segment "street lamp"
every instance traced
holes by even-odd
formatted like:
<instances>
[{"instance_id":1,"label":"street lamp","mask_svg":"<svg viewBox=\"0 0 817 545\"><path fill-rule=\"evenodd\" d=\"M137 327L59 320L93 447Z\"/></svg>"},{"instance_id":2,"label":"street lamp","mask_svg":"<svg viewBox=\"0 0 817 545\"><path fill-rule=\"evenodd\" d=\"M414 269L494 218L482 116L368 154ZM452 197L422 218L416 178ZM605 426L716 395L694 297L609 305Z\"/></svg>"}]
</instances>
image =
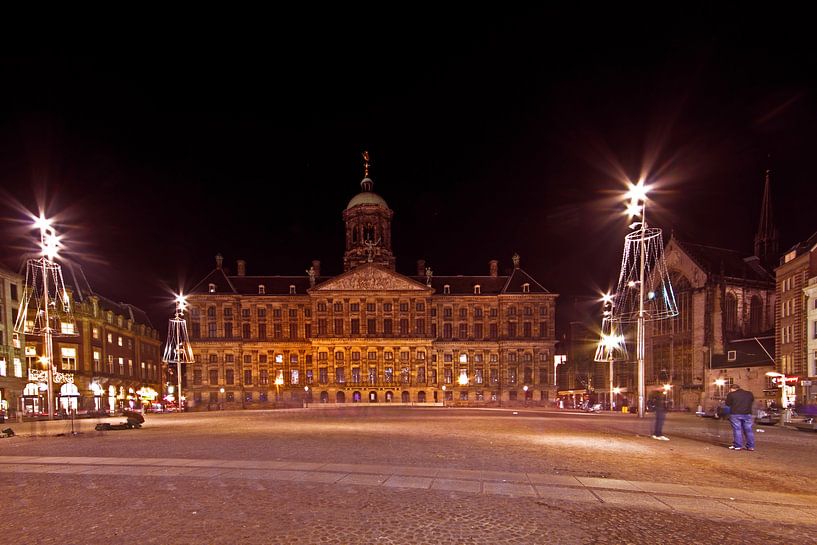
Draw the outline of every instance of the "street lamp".
<instances>
[{"instance_id":1,"label":"street lamp","mask_svg":"<svg viewBox=\"0 0 817 545\"><path fill-rule=\"evenodd\" d=\"M638 414L640 418L645 418L645 322L673 317L679 315L664 257L664 248L661 229L648 227L646 217L647 194L649 189L642 178L637 184L628 183L629 190L624 197L629 200L626 211L630 218L638 216L640 221L632 222L629 227L634 230L626 236L621 269L615 299L617 304L613 307L612 320L619 323L636 323L636 356L638 364Z\"/></svg>"},{"instance_id":2,"label":"street lamp","mask_svg":"<svg viewBox=\"0 0 817 545\"><path fill-rule=\"evenodd\" d=\"M443 402L443 407L445 407L445 403L446 399L445 400L446 390L446 386L444 383L442 386L443 397L442 404Z\"/></svg>"},{"instance_id":3,"label":"street lamp","mask_svg":"<svg viewBox=\"0 0 817 545\"><path fill-rule=\"evenodd\" d=\"M722 378L719 378L714 381L714 383L717 387L717 396L719 401L723 399L723 389L726 383L726 380Z\"/></svg>"},{"instance_id":4,"label":"street lamp","mask_svg":"<svg viewBox=\"0 0 817 545\"><path fill-rule=\"evenodd\" d=\"M595 352L594 361L599 362L609 362L608 379L608 387L610 402L610 411L614 411L614 395L613 391L614 377L614 361L616 357L623 358L627 357L625 338L617 333L613 319L613 296L606 292L602 297L603 309L604 307L601 330L601 337Z\"/></svg>"},{"instance_id":5,"label":"street lamp","mask_svg":"<svg viewBox=\"0 0 817 545\"><path fill-rule=\"evenodd\" d=\"M309 386L307 385L308 386L304 386L305 396L305 404L306 408L308 408L309 400Z\"/></svg>"},{"instance_id":6,"label":"street lamp","mask_svg":"<svg viewBox=\"0 0 817 545\"><path fill-rule=\"evenodd\" d=\"M174 363L176 364L177 385L177 395L175 396L178 410L183 412L182 399L182 364L190 364L194 363L193 351L188 338L186 323L183 315L187 305L185 296L180 293L175 298L175 316L169 320L167 341L162 360L168 365Z\"/></svg>"},{"instance_id":7,"label":"street lamp","mask_svg":"<svg viewBox=\"0 0 817 545\"><path fill-rule=\"evenodd\" d=\"M276 379L275 379L274 383L276 387L276 402L278 402L280 397L280 386L284 384L283 374L283 370L279 370L276 375Z\"/></svg>"},{"instance_id":8,"label":"street lamp","mask_svg":"<svg viewBox=\"0 0 817 545\"><path fill-rule=\"evenodd\" d=\"M39 218L34 218L34 227L40 230L41 258L27 260L25 282L20 306L14 328L15 332L25 335L43 337L43 355L41 359L46 368L43 378L47 381L48 419L53 420L54 412L53 385L56 368L53 352L53 335L64 336L75 336L79 334L76 329L71 306L71 300L64 283L60 265L54 261L57 256L60 245L60 239L50 221L41 214ZM57 380L67 383L73 383L73 375L63 375ZM39 379L42 375L29 369L29 380L34 374ZM32 319L28 319L31 312Z\"/></svg>"},{"instance_id":9,"label":"street lamp","mask_svg":"<svg viewBox=\"0 0 817 545\"><path fill-rule=\"evenodd\" d=\"M524 404L527 405L527 401L528 401L527 397L527 393L529 388L528 385L524 385L523 387L524 395Z\"/></svg>"}]
</instances>

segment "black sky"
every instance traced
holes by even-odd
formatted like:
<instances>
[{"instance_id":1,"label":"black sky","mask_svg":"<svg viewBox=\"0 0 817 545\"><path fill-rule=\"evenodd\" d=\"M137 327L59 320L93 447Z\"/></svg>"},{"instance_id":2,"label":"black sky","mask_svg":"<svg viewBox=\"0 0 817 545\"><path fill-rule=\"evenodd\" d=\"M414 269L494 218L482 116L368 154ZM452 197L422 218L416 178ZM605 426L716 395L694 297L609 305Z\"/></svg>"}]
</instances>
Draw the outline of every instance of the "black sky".
<instances>
[{"instance_id":1,"label":"black sky","mask_svg":"<svg viewBox=\"0 0 817 545\"><path fill-rule=\"evenodd\" d=\"M619 170L636 179L644 164L663 190L654 192L648 220L687 240L750 252L757 223L765 168L773 168L773 204L783 249L809 236L816 229L810 213L815 194L810 160L817 155L814 46L803 14L749 12L738 4L721 13L689 3L683 13L599 12L586 5L572 11L541 8L504 13L427 10L376 12L345 8L246 13L195 21L185 17L111 17L102 24L56 24L46 30L22 24L0 51L0 180L5 193L3 260L14 269L21 264L21 245L34 242L20 236L18 203L33 211L41 194L50 214L59 213L70 257L80 260L97 292L147 309L160 331L172 308L166 289L191 286L210 270L219 251L232 268L237 258L248 261L248 274L302 274L313 258L321 260L325 275L342 272L342 210L360 187L363 149L370 150L375 189L394 209L393 240L399 271L412 275L416 259L423 257L438 274L485 274L491 258L506 268L514 251L522 255L522 266L566 302L590 296L614 282L627 223L621 212Z\"/></svg>"}]
</instances>

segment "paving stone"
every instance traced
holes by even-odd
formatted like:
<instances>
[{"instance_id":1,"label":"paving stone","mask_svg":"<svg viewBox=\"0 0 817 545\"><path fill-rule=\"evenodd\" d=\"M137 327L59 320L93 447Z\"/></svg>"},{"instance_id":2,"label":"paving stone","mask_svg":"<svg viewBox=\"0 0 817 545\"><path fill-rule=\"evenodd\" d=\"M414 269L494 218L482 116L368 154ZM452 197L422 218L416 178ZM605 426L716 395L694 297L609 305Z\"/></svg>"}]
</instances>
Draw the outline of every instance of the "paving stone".
<instances>
[{"instance_id":1,"label":"paving stone","mask_svg":"<svg viewBox=\"0 0 817 545\"><path fill-rule=\"evenodd\" d=\"M650 508L650 509L667 510L671 508L653 496L645 493L636 493L599 489L594 489L593 493L599 497L604 503L609 504L621 505L629 507Z\"/></svg>"},{"instance_id":2,"label":"paving stone","mask_svg":"<svg viewBox=\"0 0 817 545\"><path fill-rule=\"evenodd\" d=\"M636 491L640 489L631 482L618 479L613 479L589 477L577 476L576 478L582 485L595 488L599 488L623 490L631 490Z\"/></svg>"},{"instance_id":3,"label":"paving stone","mask_svg":"<svg viewBox=\"0 0 817 545\"><path fill-rule=\"evenodd\" d=\"M683 512L705 515L709 517L717 517L729 519L738 518L745 518L748 516L743 512L735 509L725 502L713 499L698 497L668 496L660 495L660 500L669 505L672 509Z\"/></svg>"},{"instance_id":4,"label":"paving stone","mask_svg":"<svg viewBox=\"0 0 817 545\"><path fill-rule=\"evenodd\" d=\"M536 496L536 492L532 486L528 484L515 483L491 481L483 481L483 494L493 494L515 496L523 496L534 497Z\"/></svg>"},{"instance_id":5,"label":"paving stone","mask_svg":"<svg viewBox=\"0 0 817 545\"><path fill-rule=\"evenodd\" d=\"M474 493L478 493L482 492L482 483L479 481L466 480L450 479L434 479L431 488L435 490L447 490Z\"/></svg>"},{"instance_id":6,"label":"paving stone","mask_svg":"<svg viewBox=\"0 0 817 545\"><path fill-rule=\"evenodd\" d=\"M384 486L389 487L418 488L430 488L433 479L423 477L401 476L391 476L388 480L384 482Z\"/></svg>"},{"instance_id":7,"label":"paving stone","mask_svg":"<svg viewBox=\"0 0 817 545\"><path fill-rule=\"evenodd\" d=\"M536 485L535 489L539 497L548 500L553 500L557 503L563 501L579 502L600 503L599 498L594 495L591 491L585 488L576 488L558 487L543 485Z\"/></svg>"},{"instance_id":8,"label":"paving stone","mask_svg":"<svg viewBox=\"0 0 817 545\"><path fill-rule=\"evenodd\" d=\"M338 484L366 485L371 486L380 486L392 475L365 474L352 473L347 474L338 481Z\"/></svg>"},{"instance_id":9,"label":"paving stone","mask_svg":"<svg viewBox=\"0 0 817 545\"><path fill-rule=\"evenodd\" d=\"M535 485L540 484L568 486L583 486L575 476L551 474L529 473L527 475L530 482Z\"/></svg>"}]
</instances>

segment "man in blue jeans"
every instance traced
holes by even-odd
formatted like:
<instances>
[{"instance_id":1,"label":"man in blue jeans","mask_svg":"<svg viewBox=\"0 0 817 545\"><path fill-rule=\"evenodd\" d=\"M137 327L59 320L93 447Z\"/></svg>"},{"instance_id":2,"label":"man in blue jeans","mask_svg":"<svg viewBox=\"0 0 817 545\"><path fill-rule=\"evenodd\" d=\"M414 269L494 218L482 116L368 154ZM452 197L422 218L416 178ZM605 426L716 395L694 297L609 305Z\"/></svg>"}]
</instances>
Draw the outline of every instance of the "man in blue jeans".
<instances>
[{"instance_id":1,"label":"man in blue jeans","mask_svg":"<svg viewBox=\"0 0 817 545\"><path fill-rule=\"evenodd\" d=\"M726 404L730 409L730 413L729 417L733 432L733 444L728 448L734 450L740 450L746 447L746 450L753 451L755 446L752 417L752 409L754 398L752 392L741 389L739 385L733 384L730 388L730 392L726 398Z\"/></svg>"}]
</instances>

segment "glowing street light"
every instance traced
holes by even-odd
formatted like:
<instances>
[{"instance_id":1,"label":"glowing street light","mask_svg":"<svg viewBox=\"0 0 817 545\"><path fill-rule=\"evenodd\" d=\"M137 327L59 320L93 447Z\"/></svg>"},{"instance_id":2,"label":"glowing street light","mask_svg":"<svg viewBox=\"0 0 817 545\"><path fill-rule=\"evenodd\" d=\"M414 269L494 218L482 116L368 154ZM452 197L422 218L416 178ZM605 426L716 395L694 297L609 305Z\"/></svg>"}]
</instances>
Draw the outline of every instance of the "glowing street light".
<instances>
[{"instance_id":1,"label":"glowing street light","mask_svg":"<svg viewBox=\"0 0 817 545\"><path fill-rule=\"evenodd\" d=\"M609 362L608 381L610 404L610 411L614 411L614 395L613 391L614 361L617 355L620 358L626 358L626 346L624 336L616 333L615 326L613 319L614 297L609 292L602 295L603 313L601 332L601 337L596 349L594 361L601 362Z\"/></svg>"},{"instance_id":2,"label":"glowing street light","mask_svg":"<svg viewBox=\"0 0 817 545\"><path fill-rule=\"evenodd\" d=\"M50 220L42 214L38 217L34 217L34 227L40 231L41 258L27 260L25 282L21 302L14 328L15 332L25 335L43 337L43 355L40 360L46 367L48 410L48 419L53 419L54 406L53 393L53 383L56 370L53 354L53 335L66 336L78 336L71 307L71 301L64 283L60 265L54 261L57 255L59 246L59 238ZM73 376L65 373L58 380L69 383L73 381ZM28 318L33 314L33 319Z\"/></svg>"},{"instance_id":3,"label":"glowing street light","mask_svg":"<svg viewBox=\"0 0 817 545\"><path fill-rule=\"evenodd\" d=\"M640 221L631 222L630 227L633 231L625 237L625 245L618 285L615 296L616 305L612 309L612 322L621 324L635 322L637 326L636 337L636 357L638 364L638 414L640 418L645 418L645 322L669 318L679 315L663 253L663 241L660 228L648 228L646 213L649 188L642 177L636 184L628 183L628 190L624 197L629 201L626 205L626 213L630 218L637 217Z\"/></svg>"},{"instance_id":4,"label":"glowing street light","mask_svg":"<svg viewBox=\"0 0 817 545\"><path fill-rule=\"evenodd\" d=\"M185 320L183 314L187 307L186 298L183 294L179 293L174 299L175 305L175 316L169 320L167 342L162 359L164 363L169 364L176 363L177 386L178 390L177 401L177 406L179 411L183 411L182 400L182 364L191 364L195 362L192 347L189 341Z\"/></svg>"}]
</instances>

